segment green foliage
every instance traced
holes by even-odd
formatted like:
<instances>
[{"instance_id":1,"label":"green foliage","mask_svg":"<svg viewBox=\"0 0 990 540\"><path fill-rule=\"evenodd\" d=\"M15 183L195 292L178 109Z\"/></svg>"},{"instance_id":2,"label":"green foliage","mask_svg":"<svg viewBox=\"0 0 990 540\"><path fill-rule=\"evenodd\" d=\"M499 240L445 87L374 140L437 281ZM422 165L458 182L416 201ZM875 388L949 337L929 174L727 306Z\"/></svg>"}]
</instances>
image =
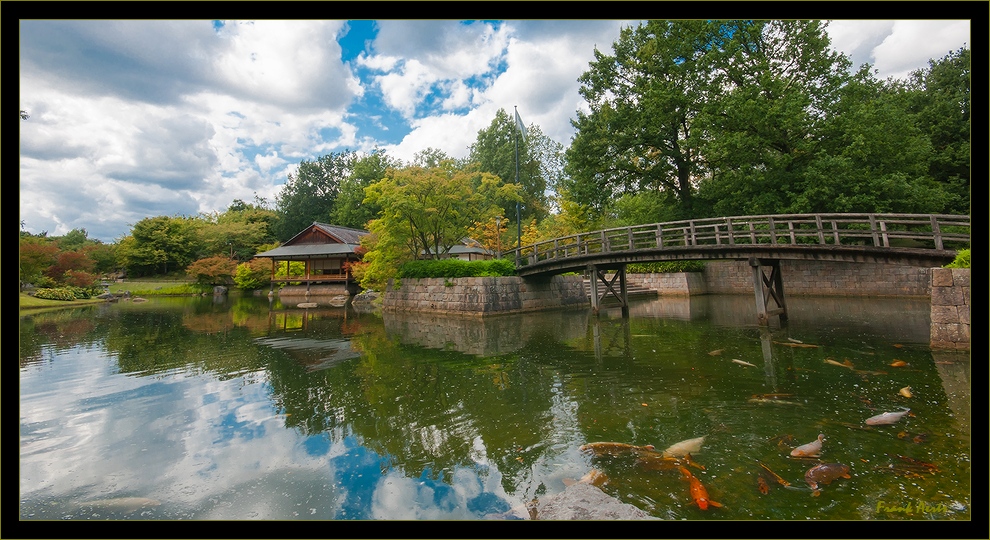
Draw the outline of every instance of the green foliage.
<instances>
[{"instance_id":1,"label":"green foliage","mask_svg":"<svg viewBox=\"0 0 990 540\"><path fill-rule=\"evenodd\" d=\"M369 221L378 217L381 211L380 206L369 201L365 202L365 188L376 182L385 178L389 169L399 167L400 163L397 159L387 156L383 150L376 150L367 155L355 158L350 176L343 181L333 209L330 213L330 223L341 226L361 229L365 229Z\"/></svg>"},{"instance_id":2,"label":"green foliage","mask_svg":"<svg viewBox=\"0 0 990 540\"><path fill-rule=\"evenodd\" d=\"M944 266L947 268L970 268L970 249L963 249L959 250L954 260L950 263Z\"/></svg>"},{"instance_id":3,"label":"green foliage","mask_svg":"<svg viewBox=\"0 0 990 540\"><path fill-rule=\"evenodd\" d=\"M965 215L970 213L971 159L971 50L966 48L961 48L938 60L931 60L927 69L919 70L913 74L907 90L911 111L915 114L917 124L932 149L927 165L927 173L944 188L947 198L944 209L934 208L930 211Z\"/></svg>"},{"instance_id":4,"label":"green foliage","mask_svg":"<svg viewBox=\"0 0 990 540\"><path fill-rule=\"evenodd\" d=\"M538 139L546 139L535 125L527 128L527 137L524 141L520 135L514 117L504 109L499 109L488 127L479 131L475 143L471 145L468 160L478 164L480 172L493 174L506 183L518 183L520 198L520 214L523 221L527 221L533 218L541 219L547 215L549 206L546 194L548 182L538 157L534 153ZM516 201L507 200L502 203L502 214L509 217L515 221L516 211ZM548 153L547 158L552 157L552 147L541 141L542 149ZM518 182L516 169L518 151Z\"/></svg>"},{"instance_id":5,"label":"green foliage","mask_svg":"<svg viewBox=\"0 0 990 540\"><path fill-rule=\"evenodd\" d=\"M72 301L77 299L76 295L73 289L69 288L40 288L35 291L34 297L38 298L51 300Z\"/></svg>"},{"instance_id":6,"label":"green foliage","mask_svg":"<svg viewBox=\"0 0 990 540\"><path fill-rule=\"evenodd\" d=\"M233 280L237 287L244 290L258 290L271 284L271 263L269 259L261 259L254 259L237 265Z\"/></svg>"},{"instance_id":7,"label":"green foliage","mask_svg":"<svg viewBox=\"0 0 990 540\"><path fill-rule=\"evenodd\" d=\"M314 161L303 160L299 165L296 175L291 174L276 198L276 210L279 218L275 233L278 239L284 242L316 221L327 221L336 203L342 183L350 176L355 156L352 152L345 152L323 155Z\"/></svg>"},{"instance_id":8,"label":"green foliage","mask_svg":"<svg viewBox=\"0 0 990 540\"><path fill-rule=\"evenodd\" d=\"M637 193L626 193L614 202L615 216L611 227L619 227L678 220L679 213L677 199L670 192L656 191L645 191Z\"/></svg>"},{"instance_id":9,"label":"green foliage","mask_svg":"<svg viewBox=\"0 0 990 540\"><path fill-rule=\"evenodd\" d=\"M131 235L123 238L118 243L118 256L122 266L127 269L128 275L132 277L167 274L169 271L182 270L202 251L202 240L199 233L197 223L193 218L159 216L143 219L133 226Z\"/></svg>"},{"instance_id":10,"label":"green foliage","mask_svg":"<svg viewBox=\"0 0 990 540\"><path fill-rule=\"evenodd\" d=\"M466 261L458 259L442 259L438 260L422 260L410 261L402 264L398 271L397 278L443 278L511 276L516 274L515 265L510 261L503 259L497 259L477 261Z\"/></svg>"},{"instance_id":11,"label":"green foliage","mask_svg":"<svg viewBox=\"0 0 990 540\"><path fill-rule=\"evenodd\" d=\"M703 272L705 265L705 261L689 260L683 261L670 261L662 262L640 263L631 264L627 265L627 271L631 273L669 273L692 272Z\"/></svg>"},{"instance_id":12,"label":"green foliage","mask_svg":"<svg viewBox=\"0 0 990 540\"><path fill-rule=\"evenodd\" d=\"M453 160L445 160L436 167L427 168L414 166L391 170L385 178L366 188L366 202L379 205L382 209L381 216L367 225L374 236L370 238L365 261L375 266L373 279L378 282L387 275L384 266L398 261L415 259L425 254L434 258L442 257L463 240L476 222L485 221L499 211L501 201L518 199L517 185L504 183L496 176L478 171L475 166L459 167Z\"/></svg>"},{"instance_id":13,"label":"green foliage","mask_svg":"<svg viewBox=\"0 0 990 540\"><path fill-rule=\"evenodd\" d=\"M246 203L238 199L225 212L204 216L196 222L199 235L202 241L202 247L197 258L202 258L221 255L239 260L250 260L257 253L263 251L263 246L276 242L275 230L279 215L274 211L255 204Z\"/></svg>"},{"instance_id":14,"label":"green foliage","mask_svg":"<svg viewBox=\"0 0 990 540\"><path fill-rule=\"evenodd\" d=\"M302 276L305 271L305 264L300 261L280 261L276 268L275 277L279 278L286 277Z\"/></svg>"},{"instance_id":15,"label":"green foliage","mask_svg":"<svg viewBox=\"0 0 990 540\"><path fill-rule=\"evenodd\" d=\"M136 288L131 289L131 294L135 296L177 296L198 295L210 292L212 287L209 285L194 283L184 283L171 286L165 286L149 289L144 289Z\"/></svg>"}]
</instances>

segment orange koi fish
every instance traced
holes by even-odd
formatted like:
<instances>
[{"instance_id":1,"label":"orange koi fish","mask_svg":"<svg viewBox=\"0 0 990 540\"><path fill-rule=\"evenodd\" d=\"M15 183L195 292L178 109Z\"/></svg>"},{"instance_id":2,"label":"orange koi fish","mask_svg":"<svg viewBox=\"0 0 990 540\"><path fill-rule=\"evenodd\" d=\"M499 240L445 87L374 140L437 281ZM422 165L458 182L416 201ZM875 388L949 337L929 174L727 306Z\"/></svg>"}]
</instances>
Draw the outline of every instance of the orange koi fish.
<instances>
[{"instance_id":1,"label":"orange koi fish","mask_svg":"<svg viewBox=\"0 0 990 540\"><path fill-rule=\"evenodd\" d=\"M709 499L708 492L698 479L686 468L679 467L684 477L690 484L689 490L694 502L702 510L707 510L709 505L716 507L722 507L721 503L716 502Z\"/></svg>"},{"instance_id":2,"label":"orange koi fish","mask_svg":"<svg viewBox=\"0 0 990 540\"><path fill-rule=\"evenodd\" d=\"M769 492L769 487L765 479L761 476L757 476L757 480L758 488L759 492L764 495Z\"/></svg>"},{"instance_id":3,"label":"orange koi fish","mask_svg":"<svg viewBox=\"0 0 990 540\"><path fill-rule=\"evenodd\" d=\"M645 451L652 451L656 449L653 445L637 446L625 443L611 442L596 442L583 445L579 448L582 452L590 452L597 456L607 455L616 456L628 453L635 453Z\"/></svg>"},{"instance_id":4,"label":"orange koi fish","mask_svg":"<svg viewBox=\"0 0 990 540\"><path fill-rule=\"evenodd\" d=\"M791 485L791 483L781 477L764 464L762 462L758 462L759 464L769 477L774 480L782 486L787 487Z\"/></svg>"}]
</instances>

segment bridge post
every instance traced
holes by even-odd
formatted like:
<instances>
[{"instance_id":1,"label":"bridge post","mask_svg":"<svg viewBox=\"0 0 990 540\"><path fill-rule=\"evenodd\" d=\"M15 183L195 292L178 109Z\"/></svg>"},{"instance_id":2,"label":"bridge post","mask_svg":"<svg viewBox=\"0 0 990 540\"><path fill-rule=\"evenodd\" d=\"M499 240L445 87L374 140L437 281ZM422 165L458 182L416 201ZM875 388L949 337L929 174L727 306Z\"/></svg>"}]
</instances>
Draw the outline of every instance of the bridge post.
<instances>
[{"instance_id":1,"label":"bridge post","mask_svg":"<svg viewBox=\"0 0 990 540\"><path fill-rule=\"evenodd\" d=\"M621 312L623 318L628 318L629 316L628 294L626 276L626 266L624 263L617 271L619 275L620 287L620 294L621 296L620 300L622 305Z\"/></svg>"},{"instance_id":2,"label":"bridge post","mask_svg":"<svg viewBox=\"0 0 990 540\"><path fill-rule=\"evenodd\" d=\"M599 302L600 298L598 292L598 286L599 274L597 268L594 264L589 264L587 267L587 273L589 274L590 288L590 295L592 307L592 312L596 317L599 313Z\"/></svg>"},{"instance_id":3,"label":"bridge post","mask_svg":"<svg viewBox=\"0 0 990 540\"><path fill-rule=\"evenodd\" d=\"M779 316L781 322L786 322L787 316L782 277L780 270L780 260L761 260L752 256L748 261L753 270L754 286L758 323L762 325L769 325L769 318L774 315ZM768 301L772 298L778 307L770 309L767 308ZM770 268L770 276L766 276L763 270L765 266Z\"/></svg>"},{"instance_id":4,"label":"bridge post","mask_svg":"<svg viewBox=\"0 0 990 540\"><path fill-rule=\"evenodd\" d=\"M628 296L625 271L625 264L620 266L611 280L606 279L605 271L601 270L594 264L590 264L586 267L590 277L590 292L593 314L597 316L600 310L601 301L610 294L621 302L622 317L629 317ZM604 284L605 290L603 294L599 294L599 280ZM617 278L619 281L619 291L615 291L614 284Z\"/></svg>"}]
</instances>

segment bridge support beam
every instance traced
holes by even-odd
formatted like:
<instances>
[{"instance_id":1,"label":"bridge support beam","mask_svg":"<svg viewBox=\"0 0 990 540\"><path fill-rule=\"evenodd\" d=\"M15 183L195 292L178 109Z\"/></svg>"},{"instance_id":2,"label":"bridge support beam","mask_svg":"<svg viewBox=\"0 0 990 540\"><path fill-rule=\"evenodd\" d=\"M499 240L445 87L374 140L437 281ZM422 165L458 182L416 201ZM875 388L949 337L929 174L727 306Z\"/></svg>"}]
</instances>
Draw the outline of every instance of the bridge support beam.
<instances>
[{"instance_id":1,"label":"bridge support beam","mask_svg":"<svg viewBox=\"0 0 990 540\"><path fill-rule=\"evenodd\" d=\"M760 325L769 325L769 318L773 316L779 316L781 322L786 322L787 315L783 284L779 259L765 260L752 257L748 261L753 270L755 296L758 321ZM776 307L768 309L768 303L771 298L775 301ZM770 272L768 276L763 269L768 268Z\"/></svg>"},{"instance_id":2,"label":"bridge support beam","mask_svg":"<svg viewBox=\"0 0 990 540\"><path fill-rule=\"evenodd\" d=\"M596 317L599 313L601 302L610 294L620 302L623 317L629 317L628 295L625 266L624 264L619 267L610 280L606 275L606 270L598 268L595 264L591 264L586 267L590 280L592 311ZM617 292L614 286L617 278L619 282L619 289ZM605 286L604 290L600 289L600 285L599 281ZM601 294L598 292L602 290Z\"/></svg>"}]
</instances>

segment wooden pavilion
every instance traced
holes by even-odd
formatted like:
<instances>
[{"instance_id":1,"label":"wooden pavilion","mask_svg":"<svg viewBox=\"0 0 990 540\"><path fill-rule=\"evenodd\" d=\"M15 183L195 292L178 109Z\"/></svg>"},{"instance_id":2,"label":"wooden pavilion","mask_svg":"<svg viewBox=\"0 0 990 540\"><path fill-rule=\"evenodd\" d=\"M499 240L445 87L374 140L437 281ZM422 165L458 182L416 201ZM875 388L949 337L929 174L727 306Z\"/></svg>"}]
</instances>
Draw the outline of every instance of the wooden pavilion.
<instances>
[{"instance_id":1,"label":"wooden pavilion","mask_svg":"<svg viewBox=\"0 0 990 540\"><path fill-rule=\"evenodd\" d=\"M359 289L350 272L350 263L360 260L357 249L360 245L360 237L368 235L369 231L338 226L318 222L314 222L310 226L298 233L279 247L254 255L261 258L270 258L272 262L272 291L278 283L299 283L305 285L304 294L309 294L313 285L332 285L334 289L356 295ZM305 268L302 276L275 277L276 272L282 262L304 262Z\"/></svg>"}]
</instances>

